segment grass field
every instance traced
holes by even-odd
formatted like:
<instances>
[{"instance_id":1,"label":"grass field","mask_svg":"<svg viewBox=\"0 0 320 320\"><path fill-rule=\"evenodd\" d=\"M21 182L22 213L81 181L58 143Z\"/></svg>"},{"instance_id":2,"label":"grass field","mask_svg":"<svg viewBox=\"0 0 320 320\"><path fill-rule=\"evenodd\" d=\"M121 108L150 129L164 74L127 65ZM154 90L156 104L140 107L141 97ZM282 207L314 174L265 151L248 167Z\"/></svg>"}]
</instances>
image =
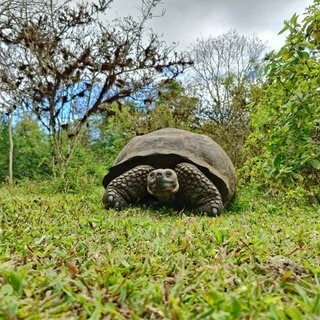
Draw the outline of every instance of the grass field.
<instances>
[{"instance_id":1,"label":"grass field","mask_svg":"<svg viewBox=\"0 0 320 320\"><path fill-rule=\"evenodd\" d=\"M266 200L248 190L241 190L233 206L218 218L198 217L163 209L154 211L143 208L130 208L122 212L106 211L101 206L102 189L98 188L74 195L54 194L26 185L8 190L5 186L0 191L0 319L200 319L320 319L320 230L319 207L313 206L306 207L290 205L279 200Z\"/></svg>"}]
</instances>

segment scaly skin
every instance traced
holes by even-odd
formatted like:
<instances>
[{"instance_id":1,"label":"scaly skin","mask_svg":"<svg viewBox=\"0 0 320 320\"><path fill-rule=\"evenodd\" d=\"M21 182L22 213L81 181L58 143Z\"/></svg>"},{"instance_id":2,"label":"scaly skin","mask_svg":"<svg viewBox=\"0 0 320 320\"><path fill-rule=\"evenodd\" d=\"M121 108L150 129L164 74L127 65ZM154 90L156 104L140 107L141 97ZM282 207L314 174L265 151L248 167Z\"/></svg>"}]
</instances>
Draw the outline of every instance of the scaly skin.
<instances>
[{"instance_id":1,"label":"scaly skin","mask_svg":"<svg viewBox=\"0 0 320 320\"><path fill-rule=\"evenodd\" d=\"M147 179L148 175L154 168L148 165L141 165L129 170L116 178L110 182L106 189L102 200L104 204L105 208L113 208L117 210L121 210L129 205L137 202L144 199L148 195L147 188Z\"/></svg>"},{"instance_id":2,"label":"scaly skin","mask_svg":"<svg viewBox=\"0 0 320 320\"><path fill-rule=\"evenodd\" d=\"M188 163L180 163L174 168L177 174L180 187L179 194L187 206L191 207L194 212L201 214L205 214L209 216L219 216L223 207L222 199L220 193L216 187L195 165Z\"/></svg>"},{"instance_id":3,"label":"scaly skin","mask_svg":"<svg viewBox=\"0 0 320 320\"><path fill-rule=\"evenodd\" d=\"M141 165L127 171L110 182L106 189L103 197L103 201L105 208L112 208L120 210L130 205L143 200L147 197L148 193L154 196L161 204L180 205L185 206L200 214L204 214L210 216L218 216L223 208L222 199L220 193L216 187L195 165L188 163L181 163L176 166L174 171L171 169L155 169L149 165Z\"/></svg>"}]
</instances>

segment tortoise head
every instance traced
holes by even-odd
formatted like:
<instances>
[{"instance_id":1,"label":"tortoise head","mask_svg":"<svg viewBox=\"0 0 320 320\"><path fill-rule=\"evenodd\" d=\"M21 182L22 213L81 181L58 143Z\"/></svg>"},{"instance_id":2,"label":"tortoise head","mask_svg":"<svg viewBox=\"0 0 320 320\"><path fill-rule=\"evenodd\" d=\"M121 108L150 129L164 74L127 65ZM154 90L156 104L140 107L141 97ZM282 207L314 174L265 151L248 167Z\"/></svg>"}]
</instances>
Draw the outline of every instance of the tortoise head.
<instances>
[{"instance_id":1,"label":"tortoise head","mask_svg":"<svg viewBox=\"0 0 320 320\"><path fill-rule=\"evenodd\" d=\"M161 203L169 203L174 201L176 192L179 190L179 185L177 175L175 171L171 169L168 168L164 169L156 169L150 172L147 178L147 189L149 193L153 196Z\"/></svg>"}]
</instances>

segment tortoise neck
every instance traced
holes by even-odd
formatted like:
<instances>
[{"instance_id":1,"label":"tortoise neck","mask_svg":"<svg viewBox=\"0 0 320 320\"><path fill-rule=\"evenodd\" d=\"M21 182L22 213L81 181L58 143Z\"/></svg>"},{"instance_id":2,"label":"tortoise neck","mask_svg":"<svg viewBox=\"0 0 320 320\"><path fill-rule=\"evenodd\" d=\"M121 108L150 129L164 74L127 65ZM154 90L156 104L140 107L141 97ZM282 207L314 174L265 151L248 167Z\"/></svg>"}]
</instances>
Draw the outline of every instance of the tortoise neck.
<instances>
[{"instance_id":1,"label":"tortoise neck","mask_svg":"<svg viewBox=\"0 0 320 320\"><path fill-rule=\"evenodd\" d=\"M169 204L174 202L175 200L175 194L171 192L165 192L158 194L154 194L155 197L160 203L165 204Z\"/></svg>"}]
</instances>

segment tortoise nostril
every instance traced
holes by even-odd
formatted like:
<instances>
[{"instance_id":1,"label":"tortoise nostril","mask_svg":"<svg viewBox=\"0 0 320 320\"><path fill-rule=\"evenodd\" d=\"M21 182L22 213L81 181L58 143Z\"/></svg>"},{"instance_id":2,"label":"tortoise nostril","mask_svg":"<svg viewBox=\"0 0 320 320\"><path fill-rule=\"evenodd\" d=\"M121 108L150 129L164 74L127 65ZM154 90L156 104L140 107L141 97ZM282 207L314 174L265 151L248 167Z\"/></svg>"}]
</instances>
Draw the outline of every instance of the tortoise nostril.
<instances>
[{"instance_id":1,"label":"tortoise nostril","mask_svg":"<svg viewBox=\"0 0 320 320\"><path fill-rule=\"evenodd\" d=\"M162 176L162 172L157 172L156 175L157 178L161 178Z\"/></svg>"}]
</instances>

